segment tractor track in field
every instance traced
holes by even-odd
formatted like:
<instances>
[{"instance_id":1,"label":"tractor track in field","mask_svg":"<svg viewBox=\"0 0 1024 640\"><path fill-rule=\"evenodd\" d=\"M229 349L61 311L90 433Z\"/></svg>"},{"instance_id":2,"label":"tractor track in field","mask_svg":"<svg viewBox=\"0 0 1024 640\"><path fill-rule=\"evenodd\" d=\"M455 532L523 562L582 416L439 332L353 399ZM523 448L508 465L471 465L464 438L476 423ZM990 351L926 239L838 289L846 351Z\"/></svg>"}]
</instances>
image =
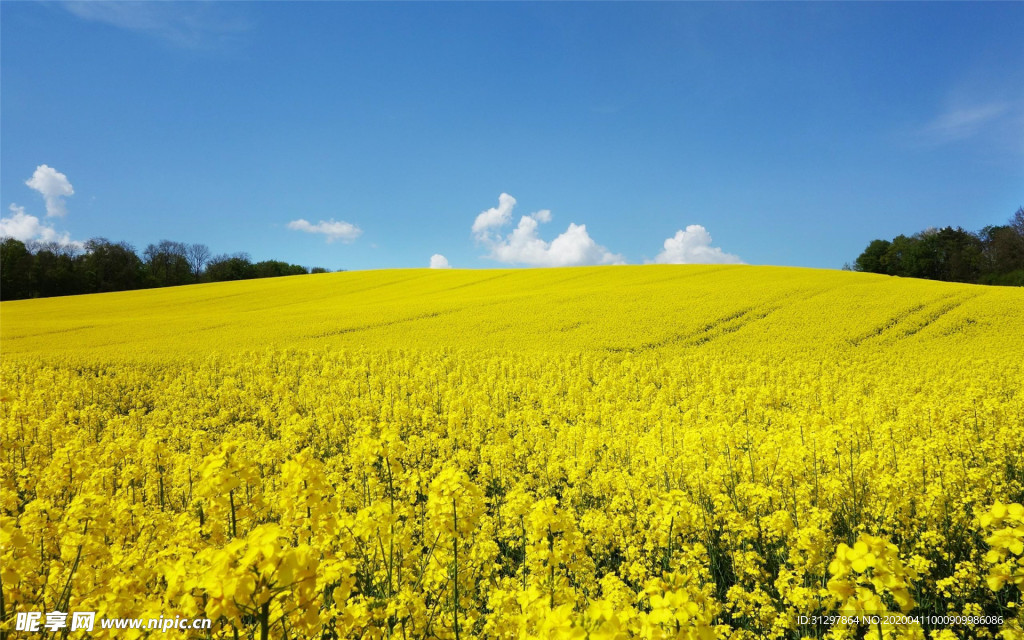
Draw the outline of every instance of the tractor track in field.
<instances>
[{"instance_id":1,"label":"tractor track in field","mask_svg":"<svg viewBox=\"0 0 1024 640\"><path fill-rule=\"evenodd\" d=\"M307 336L309 338L313 338L317 339L366 331L412 322L434 318L446 315L450 315L465 309L461 308L455 310L440 311L417 315L410 317L380 322L341 328L318 333Z\"/></svg>"},{"instance_id":2,"label":"tractor track in field","mask_svg":"<svg viewBox=\"0 0 1024 640\"><path fill-rule=\"evenodd\" d=\"M879 325L852 338L848 338L847 342L855 347L867 341L892 336L898 340L915 335L940 318L981 294L975 294L966 296L952 295L912 306L898 313ZM907 326L923 318L923 322ZM896 333L903 327L907 327L902 333ZM934 304L939 306L930 309Z\"/></svg>"},{"instance_id":3,"label":"tractor track in field","mask_svg":"<svg viewBox=\"0 0 1024 640\"><path fill-rule=\"evenodd\" d=\"M3 340L16 340L44 336L71 333L97 327L97 325L85 325L81 326L68 328L20 335L16 336L5 336Z\"/></svg>"},{"instance_id":4,"label":"tractor track in field","mask_svg":"<svg viewBox=\"0 0 1024 640\"><path fill-rule=\"evenodd\" d=\"M822 294L823 290L797 290L765 303L745 307L707 323L694 331L670 335L655 341L650 341L634 347L606 347L606 351L617 353L636 353L681 343L691 347L701 346L721 337L738 331L762 320L786 306L787 302L791 304L805 301Z\"/></svg>"},{"instance_id":5,"label":"tractor track in field","mask_svg":"<svg viewBox=\"0 0 1024 640\"><path fill-rule=\"evenodd\" d=\"M690 346L698 346L711 341L719 335L736 331L748 323L748 318L758 307L751 306L738 310L707 323L695 331L670 335L655 341L649 341L634 347L609 347L605 349L611 352L618 352L635 353L663 348L675 344L686 343ZM759 315L754 314L755 321L766 316L779 307L774 307ZM717 330L719 334L715 335Z\"/></svg>"},{"instance_id":6,"label":"tractor track in field","mask_svg":"<svg viewBox=\"0 0 1024 640\"><path fill-rule=\"evenodd\" d=\"M456 314L470 310L475 311L479 309L499 304L503 301L490 302L419 314L413 316L373 323L369 323L350 327L343 327L305 336L308 339L316 339L361 332L424 320Z\"/></svg>"},{"instance_id":7,"label":"tractor track in field","mask_svg":"<svg viewBox=\"0 0 1024 640\"><path fill-rule=\"evenodd\" d=\"M926 316L923 323L915 327L910 328L901 335L900 338L906 338L915 335L945 315L958 308L982 294L976 294L957 298L951 297L947 299L953 301L939 307L939 308Z\"/></svg>"}]
</instances>

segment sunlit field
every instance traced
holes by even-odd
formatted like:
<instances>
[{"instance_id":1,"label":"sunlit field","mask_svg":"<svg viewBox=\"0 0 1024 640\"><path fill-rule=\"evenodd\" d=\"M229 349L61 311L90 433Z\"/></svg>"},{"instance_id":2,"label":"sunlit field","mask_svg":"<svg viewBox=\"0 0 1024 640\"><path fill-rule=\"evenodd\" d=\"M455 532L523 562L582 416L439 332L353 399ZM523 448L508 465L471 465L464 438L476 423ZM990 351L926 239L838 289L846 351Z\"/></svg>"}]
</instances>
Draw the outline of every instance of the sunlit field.
<instances>
[{"instance_id":1,"label":"sunlit field","mask_svg":"<svg viewBox=\"0 0 1024 640\"><path fill-rule=\"evenodd\" d=\"M96 611L98 616L210 618L213 629L168 634L223 638L798 638L803 637L1024 638L1024 291L792 267L649 266L531 270L404 270L313 275L0 304L0 588L0 617L13 638L15 611ZM161 632L95 629L89 637L132 637Z\"/></svg>"}]
</instances>

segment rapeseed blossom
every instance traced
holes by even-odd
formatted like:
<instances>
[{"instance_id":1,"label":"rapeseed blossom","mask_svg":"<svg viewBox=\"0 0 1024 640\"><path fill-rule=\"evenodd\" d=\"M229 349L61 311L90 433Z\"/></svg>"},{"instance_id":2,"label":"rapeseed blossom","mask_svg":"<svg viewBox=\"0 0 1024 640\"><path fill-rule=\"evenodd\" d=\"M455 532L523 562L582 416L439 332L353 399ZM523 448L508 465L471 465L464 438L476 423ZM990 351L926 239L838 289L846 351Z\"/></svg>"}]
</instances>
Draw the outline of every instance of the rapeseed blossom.
<instances>
[{"instance_id":1,"label":"rapeseed blossom","mask_svg":"<svg viewBox=\"0 0 1024 640\"><path fill-rule=\"evenodd\" d=\"M3 630L13 629L14 611L87 610L102 616L174 615L210 618L214 638L415 638L728 639L828 637L1024 638L1024 293L1014 290L794 269L662 266L495 272L380 272L3 303L0 414L0 581ZM854 622L822 624L834 615Z\"/></svg>"}]
</instances>

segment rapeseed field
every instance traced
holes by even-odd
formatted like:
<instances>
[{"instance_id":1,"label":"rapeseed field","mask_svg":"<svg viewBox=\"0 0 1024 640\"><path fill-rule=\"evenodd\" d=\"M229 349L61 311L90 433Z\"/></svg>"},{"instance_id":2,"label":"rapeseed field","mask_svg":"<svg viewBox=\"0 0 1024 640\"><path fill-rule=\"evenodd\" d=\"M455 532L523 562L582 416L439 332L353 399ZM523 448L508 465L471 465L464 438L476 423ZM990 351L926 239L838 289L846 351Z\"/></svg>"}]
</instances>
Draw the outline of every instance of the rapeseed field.
<instances>
[{"instance_id":1,"label":"rapeseed field","mask_svg":"<svg viewBox=\"0 0 1024 640\"><path fill-rule=\"evenodd\" d=\"M650 266L565 269L337 273L0 304L0 629L13 639L17 612L91 611L102 617L207 617L211 629L168 632L192 638L540 638L1024 638L1024 290L766 266ZM161 637L160 631L96 629L88 637Z\"/></svg>"}]
</instances>

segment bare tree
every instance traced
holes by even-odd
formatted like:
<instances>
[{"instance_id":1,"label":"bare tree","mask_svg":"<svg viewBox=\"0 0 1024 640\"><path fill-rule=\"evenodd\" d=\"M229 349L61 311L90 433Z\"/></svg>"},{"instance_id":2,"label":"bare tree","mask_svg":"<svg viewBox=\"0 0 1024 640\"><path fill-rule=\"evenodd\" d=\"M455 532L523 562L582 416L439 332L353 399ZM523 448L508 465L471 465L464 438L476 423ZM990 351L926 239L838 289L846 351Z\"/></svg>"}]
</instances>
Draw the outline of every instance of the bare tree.
<instances>
[{"instance_id":1,"label":"bare tree","mask_svg":"<svg viewBox=\"0 0 1024 640\"><path fill-rule=\"evenodd\" d=\"M195 244L186 245L186 257L193 273L194 278L198 281L204 267L210 259L211 253L209 249L205 244Z\"/></svg>"},{"instance_id":2,"label":"bare tree","mask_svg":"<svg viewBox=\"0 0 1024 640\"><path fill-rule=\"evenodd\" d=\"M29 240L25 244L30 253L34 254L43 251L51 253L55 255L73 258L83 253L83 248L81 244L70 242L63 243L54 241L43 241Z\"/></svg>"},{"instance_id":3,"label":"bare tree","mask_svg":"<svg viewBox=\"0 0 1024 640\"><path fill-rule=\"evenodd\" d=\"M150 244L143 253L151 286L173 286L186 284L191 280L192 270L186 256L187 247L183 243L166 240L162 240L156 245Z\"/></svg>"}]
</instances>

